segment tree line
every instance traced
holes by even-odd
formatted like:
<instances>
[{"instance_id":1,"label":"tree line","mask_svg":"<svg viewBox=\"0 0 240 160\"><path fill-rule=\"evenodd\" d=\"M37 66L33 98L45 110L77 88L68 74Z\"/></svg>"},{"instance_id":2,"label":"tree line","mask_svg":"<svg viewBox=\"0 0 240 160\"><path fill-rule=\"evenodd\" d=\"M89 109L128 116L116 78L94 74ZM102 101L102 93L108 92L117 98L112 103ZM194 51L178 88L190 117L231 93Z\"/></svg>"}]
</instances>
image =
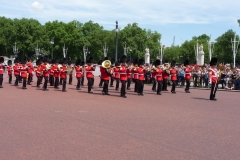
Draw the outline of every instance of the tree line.
<instances>
[{"instance_id":1,"label":"tree line","mask_svg":"<svg viewBox=\"0 0 240 160\"><path fill-rule=\"evenodd\" d=\"M47 22L43 25L34 19L28 19L24 18L20 19L12 19L4 17L0 17L0 55L9 56L13 55L13 48L15 41L20 52L18 56L24 56L35 57L35 47L38 45L40 49L44 50L47 54L51 55L52 44L49 41L54 40L53 51L53 57L63 57L63 47L65 43L67 49L68 47L67 57L71 57L74 60L78 58L83 59L83 46L87 47L90 54L87 56L93 56L95 62L96 62L104 57L103 48L105 42L108 49L108 56L115 62L116 40L116 34L115 29L111 30L106 30L97 23L91 21L84 23L74 20L68 23L61 22L56 20L51 22ZM151 60L154 60L159 57L160 49L161 33L139 27L137 23L133 23L126 26L118 32L118 57L121 57L124 53L124 45L127 44L127 54L128 60L138 58L144 58L145 51L146 47L150 49ZM183 63L184 59L189 59L191 63L196 63L195 56L194 45L203 43L205 55L205 62L208 63L209 61L208 42L210 39L209 35L203 34L201 35L192 37L192 39L186 41L182 44L177 46L165 47L164 52L163 60L168 60L169 61L175 60L179 63ZM228 63L233 63L232 45L231 40L235 36L233 30L228 30L215 40L213 55L218 58L219 62ZM236 60L236 63L240 64L240 54L238 49Z\"/></svg>"}]
</instances>

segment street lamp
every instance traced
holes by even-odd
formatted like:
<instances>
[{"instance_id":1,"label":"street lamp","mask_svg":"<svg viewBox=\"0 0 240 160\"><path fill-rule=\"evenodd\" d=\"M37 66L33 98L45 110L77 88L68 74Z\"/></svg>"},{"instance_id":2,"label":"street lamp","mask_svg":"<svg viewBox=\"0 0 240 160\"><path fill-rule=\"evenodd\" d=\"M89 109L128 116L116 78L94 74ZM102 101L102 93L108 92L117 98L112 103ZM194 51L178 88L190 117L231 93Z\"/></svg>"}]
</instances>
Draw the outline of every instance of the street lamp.
<instances>
[{"instance_id":1,"label":"street lamp","mask_svg":"<svg viewBox=\"0 0 240 160\"><path fill-rule=\"evenodd\" d=\"M63 53L64 58L66 58L67 54L67 52L68 48L65 48L65 44L64 42Z\"/></svg>"},{"instance_id":2,"label":"street lamp","mask_svg":"<svg viewBox=\"0 0 240 160\"><path fill-rule=\"evenodd\" d=\"M16 45L16 43L15 41L15 46L13 46L13 52L15 56L16 58L18 53L19 53L18 49Z\"/></svg>"},{"instance_id":3,"label":"street lamp","mask_svg":"<svg viewBox=\"0 0 240 160\"><path fill-rule=\"evenodd\" d=\"M52 45L51 58L52 60L53 58L53 45L54 43L53 38L50 42Z\"/></svg>"},{"instance_id":4,"label":"street lamp","mask_svg":"<svg viewBox=\"0 0 240 160\"><path fill-rule=\"evenodd\" d=\"M106 42L105 45L103 48L104 53L104 57L107 57L108 49L106 46Z\"/></svg>"},{"instance_id":5,"label":"street lamp","mask_svg":"<svg viewBox=\"0 0 240 160\"><path fill-rule=\"evenodd\" d=\"M210 36L210 40L208 42L208 46L209 56L210 62L212 57L214 46L214 42L211 42L211 34Z\"/></svg>"},{"instance_id":6,"label":"street lamp","mask_svg":"<svg viewBox=\"0 0 240 160\"><path fill-rule=\"evenodd\" d=\"M115 61L117 61L118 47L118 31L119 33L118 26L118 21L116 21L116 30L115 28L116 36L116 50L115 57Z\"/></svg>"},{"instance_id":7,"label":"street lamp","mask_svg":"<svg viewBox=\"0 0 240 160\"><path fill-rule=\"evenodd\" d=\"M38 57L40 53L40 48L38 47L38 43L36 48L35 46L36 59L38 59Z\"/></svg>"},{"instance_id":8,"label":"street lamp","mask_svg":"<svg viewBox=\"0 0 240 160\"><path fill-rule=\"evenodd\" d=\"M87 54L90 54L90 51L88 51L88 47L84 45L83 47L84 61L85 63L86 61Z\"/></svg>"}]
</instances>

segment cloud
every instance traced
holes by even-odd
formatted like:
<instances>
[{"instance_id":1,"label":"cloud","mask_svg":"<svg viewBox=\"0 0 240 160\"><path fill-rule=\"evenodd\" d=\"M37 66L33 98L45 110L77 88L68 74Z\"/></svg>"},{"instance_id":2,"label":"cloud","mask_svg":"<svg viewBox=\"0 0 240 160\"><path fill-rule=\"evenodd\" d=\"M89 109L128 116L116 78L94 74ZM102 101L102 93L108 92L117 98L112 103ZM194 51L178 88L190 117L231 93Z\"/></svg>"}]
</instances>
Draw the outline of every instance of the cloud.
<instances>
[{"instance_id":1,"label":"cloud","mask_svg":"<svg viewBox=\"0 0 240 160\"><path fill-rule=\"evenodd\" d=\"M36 1L30 5L32 6L32 7L36 9L42 10L44 7L42 4Z\"/></svg>"}]
</instances>

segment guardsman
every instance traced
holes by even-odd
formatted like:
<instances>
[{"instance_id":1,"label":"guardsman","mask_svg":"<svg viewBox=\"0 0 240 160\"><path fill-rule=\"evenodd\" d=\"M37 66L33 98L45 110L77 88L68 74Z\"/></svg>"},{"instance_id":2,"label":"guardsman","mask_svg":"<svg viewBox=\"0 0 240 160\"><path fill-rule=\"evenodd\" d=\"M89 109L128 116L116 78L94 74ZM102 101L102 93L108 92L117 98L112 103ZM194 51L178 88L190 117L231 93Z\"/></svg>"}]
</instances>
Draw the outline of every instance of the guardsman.
<instances>
[{"instance_id":1,"label":"guardsman","mask_svg":"<svg viewBox=\"0 0 240 160\"><path fill-rule=\"evenodd\" d=\"M88 81L88 93L92 94L93 92L91 91L93 84L93 77L94 79L93 71L95 71L95 65L92 65L93 61L93 57L89 57L87 60L87 66L85 67L86 77Z\"/></svg>"},{"instance_id":2,"label":"guardsman","mask_svg":"<svg viewBox=\"0 0 240 160\"><path fill-rule=\"evenodd\" d=\"M48 91L47 85L49 80L49 73L50 65L47 63L49 63L49 59L48 56L44 56L43 59L43 61L44 65L43 63L41 69L44 80L43 91Z\"/></svg>"},{"instance_id":3,"label":"guardsman","mask_svg":"<svg viewBox=\"0 0 240 160\"><path fill-rule=\"evenodd\" d=\"M163 79L162 75L163 71L160 65L160 60L159 59L155 61L155 70L154 68L157 84L158 84L157 87L157 95L161 95L162 87Z\"/></svg>"},{"instance_id":4,"label":"guardsman","mask_svg":"<svg viewBox=\"0 0 240 160\"><path fill-rule=\"evenodd\" d=\"M120 70L120 66L121 67L119 62L117 60L115 63L115 66L113 70L114 77L116 81L116 85L115 90L119 90L120 75L119 68Z\"/></svg>"},{"instance_id":5,"label":"guardsman","mask_svg":"<svg viewBox=\"0 0 240 160\"><path fill-rule=\"evenodd\" d=\"M127 90L131 90L130 87L132 80L132 68L130 65L127 69Z\"/></svg>"},{"instance_id":6,"label":"guardsman","mask_svg":"<svg viewBox=\"0 0 240 160\"><path fill-rule=\"evenodd\" d=\"M162 91L169 91L167 90L168 82L168 78L170 77L168 77L170 73L169 72L169 66L170 68L168 61L166 60L164 64L165 65L164 68L162 75L163 75L163 86Z\"/></svg>"},{"instance_id":7,"label":"guardsman","mask_svg":"<svg viewBox=\"0 0 240 160\"><path fill-rule=\"evenodd\" d=\"M60 60L57 56L54 60L53 71L54 69L54 75L53 73L54 79L54 87L55 89L59 89L59 79L60 73L61 65L59 65L59 62Z\"/></svg>"},{"instance_id":8,"label":"guardsman","mask_svg":"<svg viewBox=\"0 0 240 160\"><path fill-rule=\"evenodd\" d=\"M82 61L81 64L83 71L82 72L81 85L82 86L84 86L84 80L85 76L84 78L85 70L85 61Z\"/></svg>"},{"instance_id":9,"label":"guardsman","mask_svg":"<svg viewBox=\"0 0 240 160\"><path fill-rule=\"evenodd\" d=\"M110 83L110 87L115 87L113 86L114 78L114 68L113 61L111 61L111 65L112 63L110 70L111 68L111 74L110 79L111 77Z\"/></svg>"},{"instance_id":10,"label":"guardsman","mask_svg":"<svg viewBox=\"0 0 240 160\"><path fill-rule=\"evenodd\" d=\"M139 59L138 66L139 66L137 72L138 70L138 95L142 95L143 96L144 83L145 79L146 70L144 66L144 59Z\"/></svg>"},{"instance_id":11,"label":"guardsman","mask_svg":"<svg viewBox=\"0 0 240 160\"><path fill-rule=\"evenodd\" d=\"M49 74L49 80L50 86L54 86L54 62L55 64L54 59L50 60L49 61L49 67L50 65Z\"/></svg>"},{"instance_id":12,"label":"guardsman","mask_svg":"<svg viewBox=\"0 0 240 160\"><path fill-rule=\"evenodd\" d=\"M134 87L134 92L138 92L138 76L139 78L138 73L138 59L135 59L133 63L134 67L132 73L133 71L133 80L135 84Z\"/></svg>"},{"instance_id":13,"label":"guardsman","mask_svg":"<svg viewBox=\"0 0 240 160\"><path fill-rule=\"evenodd\" d=\"M156 66L155 62L154 62L150 72L151 72L151 79L153 84L152 89L153 92L156 92L156 73L154 69ZM159 65L160 65L160 64L159 63Z\"/></svg>"},{"instance_id":14,"label":"guardsman","mask_svg":"<svg viewBox=\"0 0 240 160\"><path fill-rule=\"evenodd\" d=\"M189 60L185 60L184 64L185 68L184 67L185 76L186 86L185 91L186 93L190 93L189 89L190 87L191 72L192 72L191 68L189 66Z\"/></svg>"},{"instance_id":15,"label":"guardsman","mask_svg":"<svg viewBox=\"0 0 240 160\"><path fill-rule=\"evenodd\" d=\"M19 58L15 58L14 61L14 65L13 69L14 71L14 75L16 78L14 86L18 86L20 73L19 71L19 67L18 62L19 64Z\"/></svg>"},{"instance_id":16,"label":"guardsman","mask_svg":"<svg viewBox=\"0 0 240 160\"><path fill-rule=\"evenodd\" d=\"M3 75L5 67L3 64L4 60L4 57L0 57L0 88L3 88L2 84L3 82Z\"/></svg>"},{"instance_id":17,"label":"guardsman","mask_svg":"<svg viewBox=\"0 0 240 160\"><path fill-rule=\"evenodd\" d=\"M210 100L216 101L218 99L214 98L216 97L216 93L218 86L217 88L218 82L218 78L217 63L217 58L213 57L210 62L210 67L208 71L209 77L208 76L209 80L209 84L211 84Z\"/></svg>"},{"instance_id":18,"label":"guardsman","mask_svg":"<svg viewBox=\"0 0 240 160\"><path fill-rule=\"evenodd\" d=\"M120 61L121 65L119 69L120 76L120 80L122 84L121 89L121 97L126 98L126 89L127 75L127 71L126 60L126 56L124 55L122 56Z\"/></svg>"},{"instance_id":19,"label":"guardsman","mask_svg":"<svg viewBox=\"0 0 240 160\"><path fill-rule=\"evenodd\" d=\"M9 80L9 84L12 84L12 75L13 69L12 62L13 61L9 60L8 60L7 64L8 62L8 67L7 68Z\"/></svg>"},{"instance_id":20,"label":"guardsman","mask_svg":"<svg viewBox=\"0 0 240 160\"><path fill-rule=\"evenodd\" d=\"M72 85L72 81L73 79L72 75L74 68L72 65L72 62L70 56L68 59L68 66L67 67L69 71L70 69L69 76L69 84Z\"/></svg>"},{"instance_id":21,"label":"guardsman","mask_svg":"<svg viewBox=\"0 0 240 160\"><path fill-rule=\"evenodd\" d=\"M98 64L100 67L100 77L99 75L100 79L99 88L102 88L102 85L104 80L102 78L101 67L103 60L99 60L98 63Z\"/></svg>"},{"instance_id":22,"label":"guardsman","mask_svg":"<svg viewBox=\"0 0 240 160\"><path fill-rule=\"evenodd\" d=\"M40 88L41 80L42 73L41 68L41 62L42 64L41 59L37 59L36 62L35 72L37 79L37 86L35 87Z\"/></svg>"},{"instance_id":23,"label":"guardsman","mask_svg":"<svg viewBox=\"0 0 240 160\"><path fill-rule=\"evenodd\" d=\"M23 82L22 90L23 88L24 90L27 89L26 87L28 72L28 66L26 65L27 61L27 58L22 58L22 62L21 60L22 65L20 69L20 74L22 78Z\"/></svg>"},{"instance_id":24,"label":"guardsman","mask_svg":"<svg viewBox=\"0 0 240 160\"><path fill-rule=\"evenodd\" d=\"M67 76L67 69L68 65L67 67L68 63L68 62L66 58L63 58L62 62L62 66L60 70L61 74L60 73L61 76L60 77L62 80L62 92L66 92L68 90L66 90Z\"/></svg>"},{"instance_id":25,"label":"guardsman","mask_svg":"<svg viewBox=\"0 0 240 160\"><path fill-rule=\"evenodd\" d=\"M108 86L111 73L111 69L110 71L111 66L109 62L108 56L107 58L106 56L103 60L103 62L104 64L100 66L101 78L103 82L103 87L102 94L105 95L110 95L108 92Z\"/></svg>"},{"instance_id":26,"label":"guardsman","mask_svg":"<svg viewBox=\"0 0 240 160\"><path fill-rule=\"evenodd\" d=\"M31 83L33 79L33 74L32 73L34 69L33 66L32 62L32 58L28 58L28 60L27 64L26 64L28 68L27 73L28 71L28 80L27 84L30 85L31 85Z\"/></svg>"},{"instance_id":27,"label":"guardsman","mask_svg":"<svg viewBox=\"0 0 240 160\"><path fill-rule=\"evenodd\" d=\"M171 92L174 94L176 94L175 88L177 83L177 72L175 68L176 62L177 61L172 61L171 63L170 76L171 74L172 87Z\"/></svg>"},{"instance_id":28,"label":"guardsman","mask_svg":"<svg viewBox=\"0 0 240 160\"><path fill-rule=\"evenodd\" d=\"M81 84L80 86L82 75L83 69L81 65L81 59L77 59L75 63L75 76L77 79L77 83L76 90L81 90L80 88Z\"/></svg>"},{"instance_id":29,"label":"guardsman","mask_svg":"<svg viewBox=\"0 0 240 160\"><path fill-rule=\"evenodd\" d=\"M19 58L18 69L21 69L22 66L21 61L22 63L22 58ZM22 78L20 74L20 71L19 73L19 83L22 83Z\"/></svg>"}]
</instances>

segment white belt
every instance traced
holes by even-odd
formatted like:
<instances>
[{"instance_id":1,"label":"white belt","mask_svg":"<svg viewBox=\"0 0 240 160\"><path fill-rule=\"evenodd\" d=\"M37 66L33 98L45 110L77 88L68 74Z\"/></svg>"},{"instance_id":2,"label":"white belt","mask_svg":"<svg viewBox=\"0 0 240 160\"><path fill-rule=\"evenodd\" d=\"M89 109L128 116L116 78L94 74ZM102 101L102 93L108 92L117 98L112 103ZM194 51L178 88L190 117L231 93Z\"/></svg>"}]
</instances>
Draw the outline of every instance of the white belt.
<instances>
[{"instance_id":1,"label":"white belt","mask_svg":"<svg viewBox=\"0 0 240 160\"><path fill-rule=\"evenodd\" d=\"M161 76L163 75L156 75L156 77Z\"/></svg>"},{"instance_id":2,"label":"white belt","mask_svg":"<svg viewBox=\"0 0 240 160\"><path fill-rule=\"evenodd\" d=\"M128 74L126 73L119 73L122 74Z\"/></svg>"},{"instance_id":3,"label":"white belt","mask_svg":"<svg viewBox=\"0 0 240 160\"><path fill-rule=\"evenodd\" d=\"M141 75L145 75L143 74L138 74Z\"/></svg>"}]
</instances>

